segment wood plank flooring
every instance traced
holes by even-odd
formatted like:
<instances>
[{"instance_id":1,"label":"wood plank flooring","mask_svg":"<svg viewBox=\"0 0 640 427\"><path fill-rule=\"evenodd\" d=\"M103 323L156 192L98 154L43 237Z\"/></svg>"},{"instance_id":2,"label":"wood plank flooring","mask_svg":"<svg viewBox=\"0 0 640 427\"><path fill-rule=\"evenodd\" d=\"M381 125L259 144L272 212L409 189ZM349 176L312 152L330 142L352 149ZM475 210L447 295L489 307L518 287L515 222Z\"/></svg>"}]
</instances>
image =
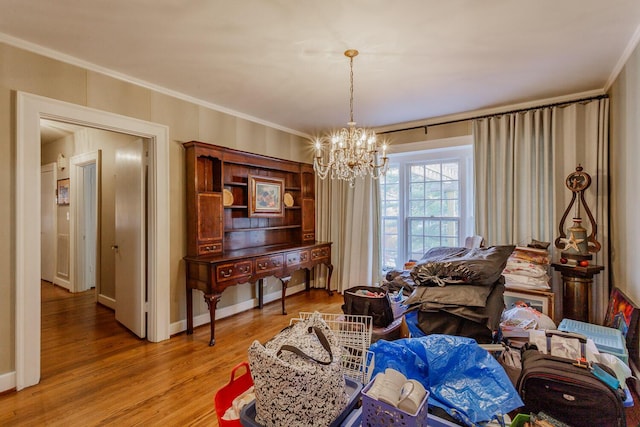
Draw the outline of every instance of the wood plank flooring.
<instances>
[{"instance_id":1,"label":"wood plank flooring","mask_svg":"<svg viewBox=\"0 0 640 427\"><path fill-rule=\"evenodd\" d=\"M281 316L280 300L268 304L261 310L253 309L216 322L216 346L208 347L209 325L196 328L193 335L179 334L162 343L151 343L137 338L116 322L112 311L95 303L92 291L79 294L72 294L49 283L42 283L42 368L41 383L18 392L8 392L0 395L0 426L37 426L218 426L213 401L214 393L228 382L232 367L245 360L248 347L255 339L264 342L288 324L290 318L300 311L341 312L342 296L336 293L330 298L322 289L299 293L287 298L288 316ZM638 426L640 421L640 400L635 396L636 405L627 409L627 426Z\"/></svg>"},{"instance_id":2,"label":"wood plank flooring","mask_svg":"<svg viewBox=\"0 0 640 427\"><path fill-rule=\"evenodd\" d=\"M280 301L268 304L261 310L250 310L216 322L216 345L209 348L209 325L196 328L193 335L179 334L164 342L151 343L137 338L115 321L112 311L95 303L92 291L74 295L49 283L42 283L42 340L41 383L18 392L10 392L0 395L0 426L92 426L97 425L130 426L134 425L155 426L216 426L217 422L213 402L214 393L229 381L231 368L247 358L247 350L253 340L266 341L289 323L289 319L300 311L341 312L342 296L336 293L330 298L323 289L300 293L287 298L288 316L282 316Z\"/></svg>"}]
</instances>

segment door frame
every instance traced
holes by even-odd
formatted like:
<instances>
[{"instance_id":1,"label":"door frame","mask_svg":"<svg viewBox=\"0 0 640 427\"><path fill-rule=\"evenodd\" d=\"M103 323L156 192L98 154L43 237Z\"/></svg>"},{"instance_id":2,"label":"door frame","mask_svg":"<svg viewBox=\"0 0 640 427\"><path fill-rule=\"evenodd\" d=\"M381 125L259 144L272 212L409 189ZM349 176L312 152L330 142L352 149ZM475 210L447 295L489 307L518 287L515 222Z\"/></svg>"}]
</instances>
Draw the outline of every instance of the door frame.
<instances>
[{"instance_id":1,"label":"door frame","mask_svg":"<svg viewBox=\"0 0 640 427\"><path fill-rule=\"evenodd\" d=\"M96 285L96 301L100 290L99 283L100 255L100 212L101 188L100 184L101 178L101 150L97 150L72 156L69 161L70 167L69 171L70 183L70 219L69 223L70 247L70 264L69 268L70 274L69 280L72 285L73 292L78 292L86 290L85 283L85 277L82 273L86 267L86 260L82 262L76 262L80 259L81 245L81 217L84 218L84 207L79 204L84 197L84 180L83 175L84 167L95 163L96 170L95 197L95 219L96 226L94 240L96 245L95 252L96 259L94 259L96 275L95 279Z\"/></svg>"},{"instance_id":2,"label":"door frame","mask_svg":"<svg viewBox=\"0 0 640 427\"><path fill-rule=\"evenodd\" d=\"M15 258L16 301L15 316L15 346L16 390L39 383L40 377L41 338L40 244L40 162L41 156L40 133L40 119L49 119L149 138L149 205L147 221L148 233L148 340L154 342L168 339L170 335L170 285L169 158L169 130L167 126L23 92L16 91L16 169L15 192L16 205Z\"/></svg>"}]
</instances>

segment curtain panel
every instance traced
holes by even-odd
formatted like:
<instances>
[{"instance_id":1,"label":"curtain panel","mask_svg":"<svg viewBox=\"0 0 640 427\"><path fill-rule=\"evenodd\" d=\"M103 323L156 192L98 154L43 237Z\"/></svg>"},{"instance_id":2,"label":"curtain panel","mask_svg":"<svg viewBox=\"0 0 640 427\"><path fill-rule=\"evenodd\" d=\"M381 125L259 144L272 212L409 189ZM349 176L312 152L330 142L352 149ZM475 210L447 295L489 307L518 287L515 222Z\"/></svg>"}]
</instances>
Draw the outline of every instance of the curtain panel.
<instances>
[{"instance_id":1,"label":"curtain panel","mask_svg":"<svg viewBox=\"0 0 640 427\"><path fill-rule=\"evenodd\" d=\"M331 288L340 292L351 287L359 285L370 285L380 281L380 257L379 182L369 177L355 179L355 187L350 187L348 183L341 180L325 179L327 180L316 179L316 196L317 240L332 242L332 263L334 267L331 283ZM316 279L316 286L321 287L325 286L326 277Z\"/></svg>"},{"instance_id":2,"label":"curtain panel","mask_svg":"<svg viewBox=\"0 0 640 427\"><path fill-rule=\"evenodd\" d=\"M488 245L507 244L526 245L532 239L552 242L551 248L553 260L559 259L559 252L552 243L559 234L559 222L573 195L565 186L565 178L580 164L592 178L592 184L584 195L597 223L597 239L602 245L602 250L594 255L593 263L605 266L605 271L595 277L591 295L593 303L592 314L597 323L603 323L609 292L608 165L609 100L605 98L531 110L475 120L473 124L474 146L474 175L476 233L483 236ZM552 289L556 296L556 318L562 315L562 283L559 273L553 272ZM587 217L582 220L590 231ZM571 225L569 215L565 228Z\"/></svg>"}]
</instances>

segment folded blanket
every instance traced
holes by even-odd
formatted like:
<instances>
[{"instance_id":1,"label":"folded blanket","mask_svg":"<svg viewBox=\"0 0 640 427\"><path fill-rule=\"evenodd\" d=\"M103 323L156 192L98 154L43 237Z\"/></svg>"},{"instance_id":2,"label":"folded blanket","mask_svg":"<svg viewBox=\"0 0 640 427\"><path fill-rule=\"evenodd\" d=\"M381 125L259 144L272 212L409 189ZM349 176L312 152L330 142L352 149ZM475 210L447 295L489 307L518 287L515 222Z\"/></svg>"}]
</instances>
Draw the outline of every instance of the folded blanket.
<instances>
[{"instance_id":1,"label":"folded blanket","mask_svg":"<svg viewBox=\"0 0 640 427\"><path fill-rule=\"evenodd\" d=\"M542 277L531 277L513 274L504 273L505 283L507 287L523 288L532 289L550 289L549 282L549 278L546 274Z\"/></svg>"}]
</instances>

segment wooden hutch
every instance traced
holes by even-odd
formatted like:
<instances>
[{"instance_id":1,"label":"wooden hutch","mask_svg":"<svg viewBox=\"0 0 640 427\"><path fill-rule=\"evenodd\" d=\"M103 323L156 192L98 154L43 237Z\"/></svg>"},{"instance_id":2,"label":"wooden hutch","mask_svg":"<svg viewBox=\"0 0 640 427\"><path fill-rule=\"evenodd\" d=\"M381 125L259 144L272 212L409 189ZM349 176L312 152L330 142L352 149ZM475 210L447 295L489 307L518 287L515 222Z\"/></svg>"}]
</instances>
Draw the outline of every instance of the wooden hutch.
<instances>
[{"instance_id":1,"label":"wooden hutch","mask_svg":"<svg viewBox=\"0 0 640 427\"><path fill-rule=\"evenodd\" d=\"M186 160L187 206L187 255L184 259L186 264L187 334L193 334L192 289L202 290L210 312L211 345L215 345L215 310L222 293L227 287L249 282L258 282L258 307L263 308L263 278L274 275L282 281L282 313L286 315L285 304L286 288L293 272L304 268L307 291L310 285L310 269L322 263L328 267L327 290L331 295L330 280L332 271L330 242L316 242L315 237L315 202L314 173L312 165L264 156L199 142L191 141L184 144ZM276 198L262 204L260 197L263 192Z\"/></svg>"}]
</instances>

